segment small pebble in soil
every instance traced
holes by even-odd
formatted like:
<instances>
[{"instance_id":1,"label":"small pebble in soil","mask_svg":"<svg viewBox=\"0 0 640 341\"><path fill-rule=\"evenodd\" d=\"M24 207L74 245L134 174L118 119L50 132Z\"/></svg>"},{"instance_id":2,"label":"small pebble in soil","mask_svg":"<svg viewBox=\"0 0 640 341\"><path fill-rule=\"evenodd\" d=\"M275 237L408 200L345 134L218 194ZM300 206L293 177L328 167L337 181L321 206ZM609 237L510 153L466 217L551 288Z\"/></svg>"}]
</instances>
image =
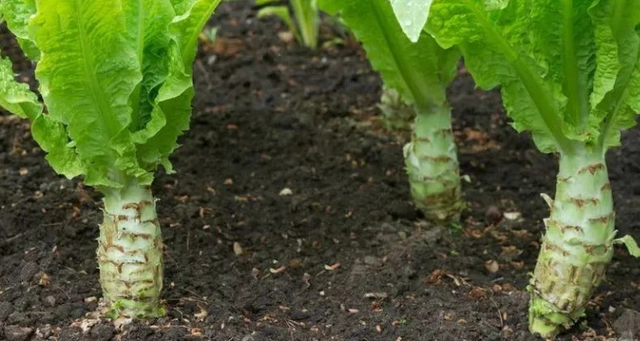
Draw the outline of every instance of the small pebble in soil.
<instances>
[{"instance_id":1,"label":"small pebble in soil","mask_svg":"<svg viewBox=\"0 0 640 341\"><path fill-rule=\"evenodd\" d=\"M289 188L284 188L279 192L279 196L289 196L293 195L293 191Z\"/></svg>"},{"instance_id":2,"label":"small pebble in soil","mask_svg":"<svg viewBox=\"0 0 640 341\"><path fill-rule=\"evenodd\" d=\"M192 301L186 301L184 304L184 313L192 315L195 313L196 313L200 310L199 309L196 303Z\"/></svg>"},{"instance_id":3,"label":"small pebble in soil","mask_svg":"<svg viewBox=\"0 0 640 341\"><path fill-rule=\"evenodd\" d=\"M85 304L85 310L88 311L95 311L98 307L98 302L96 301L92 301Z\"/></svg>"},{"instance_id":4,"label":"small pebble in soil","mask_svg":"<svg viewBox=\"0 0 640 341\"><path fill-rule=\"evenodd\" d=\"M38 327L36 331L36 334L38 337L46 339L50 337L52 333L52 328L51 324L45 324L45 325Z\"/></svg>"},{"instance_id":5,"label":"small pebble in soil","mask_svg":"<svg viewBox=\"0 0 640 341\"><path fill-rule=\"evenodd\" d=\"M33 262L27 262L22 268L20 272L20 278L23 283L29 283L39 271L39 268L37 264Z\"/></svg>"},{"instance_id":6,"label":"small pebble in soil","mask_svg":"<svg viewBox=\"0 0 640 341\"><path fill-rule=\"evenodd\" d=\"M614 323L613 326L616 332L620 336L620 340L635 340L634 337L640 335L640 312L634 310L628 309L623 309L622 313Z\"/></svg>"},{"instance_id":7,"label":"small pebble in soil","mask_svg":"<svg viewBox=\"0 0 640 341\"><path fill-rule=\"evenodd\" d=\"M111 340L115 332L113 324L109 323L103 324L97 324L90 330L91 340L100 341L106 341Z\"/></svg>"},{"instance_id":8,"label":"small pebble in soil","mask_svg":"<svg viewBox=\"0 0 640 341\"><path fill-rule=\"evenodd\" d=\"M54 296L48 295L50 296L46 296L45 299L46 304L53 307L56 303L56 300Z\"/></svg>"},{"instance_id":9,"label":"small pebble in soil","mask_svg":"<svg viewBox=\"0 0 640 341\"><path fill-rule=\"evenodd\" d=\"M487 225L494 225L498 223L502 219L503 215L502 211L497 207L495 206L490 206L486 209L485 214L485 221Z\"/></svg>"},{"instance_id":10,"label":"small pebble in soil","mask_svg":"<svg viewBox=\"0 0 640 341\"><path fill-rule=\"evenodd\" d=\"M55 314L61 318L62 319L66 319L69 315L72 309L71 305L69 303L65 303L65 304L60 305L55 308Z\"/></svg>"},{"instance_id":11,"label":"small pebble in soil","mask_svg":"<svg viewBox=\"0 0 640 341\"><path fill-rule=\"evenodd\" d=\"M69 315L71 317L75 319L77 319L83 317L85 313L85 311L84 307L80 308L76 308L72 310L71 311Z\"/></svg>"},{"instance_id":12,"label":"small pebble in soil","mask_svg":"<svg viewBox=\"0 0 640 341\"><path fill-rule=\"evenodd\" d=\"M63 328L59 335L59 340L83 340L82 335L82 331L80 328L74 327L70 327L72 328Z\"/></svg>"},{"instance_id":13,"label":"small pebble in soil","mask_svg":"<svg viewBox=\"0 0 640 341\"><path fill-rule=\"evenodd\" d=\"M494 260L489 260L485 262L485 268L491 273L495 273L499 271L500 267L499 268L499 263Z\"/></svg>"}]
</instances>

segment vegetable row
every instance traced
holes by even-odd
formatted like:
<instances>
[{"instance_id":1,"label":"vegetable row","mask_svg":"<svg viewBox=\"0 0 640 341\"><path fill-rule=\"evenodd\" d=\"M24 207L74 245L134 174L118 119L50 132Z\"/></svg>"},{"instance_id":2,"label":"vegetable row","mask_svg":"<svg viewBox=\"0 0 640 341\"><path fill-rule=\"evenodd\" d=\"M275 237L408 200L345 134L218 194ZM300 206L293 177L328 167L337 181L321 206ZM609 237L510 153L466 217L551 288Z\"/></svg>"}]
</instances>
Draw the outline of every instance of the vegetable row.
<instances>
[{"instance_id":1,"label":"vegetable row","mask_svg":"<svg viewBox=\"0 0 640 341\"><path fill-rule=\"evenodd\" d=\"M260 16L277 14L295 29L295 37L311 48L317 47L319 8L340 18L363 45L372 65L382 76L385 89L381 109L403 108L413 117L411 140L403 149L412 198L428 219L437 224L457 224L464 209L463 191L445 89L455 76L461 56L479 88L500 88L505 108L517 131L529 131L540 152L558 154L559 160L555 197L543 196L550 208L538 260L528 288L530 295L529 328L547 338L569 328L585 314L586 304L604 277L615 244L625 244L635 257L640 251L631 237L616 237L614 206L605 157L607 149L620 145L620 132L633 126L640 107L640 3L635 0L429 0L292 0L293 17L287 7L273 6L260 9ZM172 172L169 156L177 146L177 138L188 129L193 95L192 68L200 33L221 0L58 0L3 0L0 4L0 17L18 40L26 56L36 64L37 94L15 79L9 59L0 59L0 107L32 122L32 133L55 171L70 178L79 176L103 194L104 210L97 253L103 295L110 308L109 316L151 317L164 314L160 301L163 273L161 232L150 187L157 166ZM259 6L273 3L261 0Z\"/></svg>"}]
</instances>

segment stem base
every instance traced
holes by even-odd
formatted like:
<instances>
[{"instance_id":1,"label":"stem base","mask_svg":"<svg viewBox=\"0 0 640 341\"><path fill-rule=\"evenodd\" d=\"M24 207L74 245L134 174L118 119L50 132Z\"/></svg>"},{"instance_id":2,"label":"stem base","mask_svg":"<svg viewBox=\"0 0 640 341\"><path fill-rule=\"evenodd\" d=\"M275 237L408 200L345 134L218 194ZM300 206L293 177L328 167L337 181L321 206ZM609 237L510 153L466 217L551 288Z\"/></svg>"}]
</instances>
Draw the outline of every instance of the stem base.
<instances>
[{"instance_id":1,"label":"stem base","mask_svg":"<svg viewBox=\"0 0 640 341\"><path fill-rule=\"evenodd\" d=\"M571 326L584 315L586 305L594 292L605 276L606 268L612 257L614 235L614 221L613 202L604 155L584 153L570 156L560 155L560 170L558 174L555 200L549 202L551 209L550 217L544 220L546 229L537 263L528 290L531 296L529 315L529 328L532 333L537 333L544 337L552 337Z\"/></svg>"},{"instance_id":2,"label":"stem base","mask_svg":"<svg viewBox=\"0 0 640 341\"><path fill-rule=\"evenodd\" d=\"M104 219L100 229L99 246L97 252L103 296L110 306L109 317L156 317L165 314L159 299L162 286L163 271L162 254L162 240L153 197L149 186L139 186L136 182L132 182L123 189L104 189L105 198Z\"/></svg>"},{"instance_id":3,"label":"stem base","mask_svg":"<svg viewBox=\"0 0 640 341\"><path fill-rule=\"evenodd\" d=\"M456 148L451 128L451 116L450 109L446 104L439 107L434 106L429 110L423 110L416 108L417 113L411 142L404 146L405 165L408 174L412 197L417 207L422 210L428 220L438 223L444 223L457 222L464 207Z\"/></svg>"}]
</instances>

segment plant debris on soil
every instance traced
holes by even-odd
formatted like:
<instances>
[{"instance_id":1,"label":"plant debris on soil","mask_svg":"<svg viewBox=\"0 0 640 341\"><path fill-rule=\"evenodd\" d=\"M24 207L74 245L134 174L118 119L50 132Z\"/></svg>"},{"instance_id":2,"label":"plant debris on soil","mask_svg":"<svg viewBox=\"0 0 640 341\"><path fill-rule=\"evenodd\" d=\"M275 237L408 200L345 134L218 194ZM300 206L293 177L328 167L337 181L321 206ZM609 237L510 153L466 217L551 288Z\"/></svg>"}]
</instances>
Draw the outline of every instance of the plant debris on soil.
<instances>
[{"instance_id":1,"label":"plant debris on soil","mask_svg":"<svg viewBox=\"0 0 640 341\"><path fill-rule=\"evenodd\" d=\"M527 331L528 296L525 289L537 256L547 208L539 193L553 195L557 168L555 157L539 153L527 137L510 128L497 92L480 92L462 67L449 92L462 171L470 179L463 187L468 206L457 229L427 224L411 202L401 151L407 136L383 130L377 105L382 85L358 44L347 38L343 44L311 51L280 39L277 33L287 30L276 18L258 20L250 1L223 2L210 24L219 27L217 41L202 46L195 69L196 96L191 130L181 138L182 147L172 156L177 173L169 176L160 171L153 187L164 236L166 317L144 322L109 321L98 313L101 293L95 254L101 210L100 195L77 179L70 181L54 174L31 138L28 123L2 113L0 119L0 340L226 340L251 341L276 340L364 340L415 341L538 340ZM588 310L585 322L557 339L561 340L613 340L640 335L640 266L620 247ZM617 209L618 233L640 236L640 181L640 131L636 127L624 135L623 147L610 151L608 160ZM18 57L18 51L4 30L1 39L3 53L14 59L21 78L34 85L31 65ZM333 32L325 25L322 39L331 40Z\"/></svg>"}]
</instances>

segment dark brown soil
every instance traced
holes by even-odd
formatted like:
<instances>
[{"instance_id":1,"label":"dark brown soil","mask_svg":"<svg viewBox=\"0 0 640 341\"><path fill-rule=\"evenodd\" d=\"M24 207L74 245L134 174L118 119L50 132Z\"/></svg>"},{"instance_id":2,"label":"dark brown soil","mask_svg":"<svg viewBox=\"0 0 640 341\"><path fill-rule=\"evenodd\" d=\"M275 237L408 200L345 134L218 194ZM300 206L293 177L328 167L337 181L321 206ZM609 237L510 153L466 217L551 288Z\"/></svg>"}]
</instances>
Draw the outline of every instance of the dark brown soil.
<instances>
[{"instance_id":1,"label":"dark brown soil","mask_svg":"<svg viewBox=\"0 0 640 341\"><path fill-rule=\"evenodd\" d=\"M177 175L159 174L154 186L166 244L165 296L168 316L145 323L136 322L118 330L108 320L92 321L100 296L95 254L101 203L97 192L55 175L30 137L26 123L0 115L0 340L275 340L453 340L536 340L526 331L528 298L524 288L535 263L543 219L549 212L538 193L553 193L556 164L554 158L537 153L526 135L517 135L508 125L497 94L478 91L463 70L450 90L462 170L472 181L464 187L468 207L459 230L453 231L424 223L410 200L401 156L402 136L382 131L378 119L379 77L372 71L360 49L354 43L311 51L280 41L276 33L285 30L275 19L258 21L248 1L224 2L212 22L220 26L218 43L204 48L195 66L197 90L192 128L173 158ZM633 309L640 305L640 269L626 251L618 249L606 280L588 309L587 323L592 329L576 328L560 340L605 340L640 323ZM621 234L640 234L637 208L640 204L640 130L634 129L625 135L624 147L608 154L618 214L616 223ZM498 221L501 212L520 212L521 219ZM288 188L292 195L279 195Z\"/></svg>"}]
</instances>

